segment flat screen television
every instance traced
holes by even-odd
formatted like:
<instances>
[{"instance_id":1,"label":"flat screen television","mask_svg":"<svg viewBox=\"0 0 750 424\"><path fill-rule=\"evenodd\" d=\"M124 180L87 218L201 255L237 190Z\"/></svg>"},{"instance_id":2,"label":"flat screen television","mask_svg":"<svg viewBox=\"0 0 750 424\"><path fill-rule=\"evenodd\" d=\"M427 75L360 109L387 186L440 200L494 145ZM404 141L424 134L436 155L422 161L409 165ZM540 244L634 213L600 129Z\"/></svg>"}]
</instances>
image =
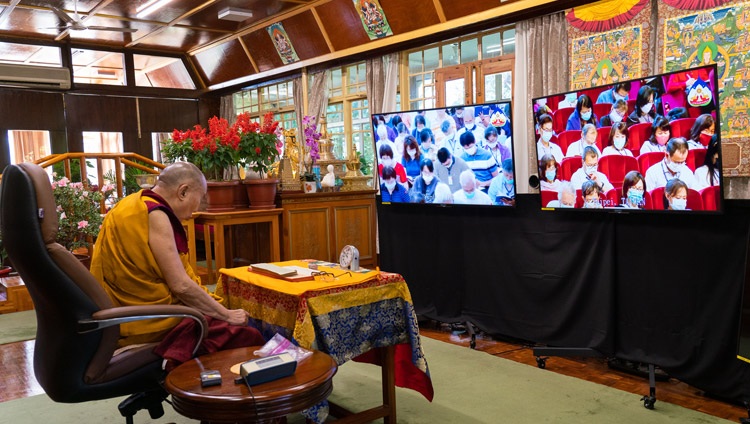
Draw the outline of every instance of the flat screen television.
<instances>
[{"instance_id":1,"label":"flat screen television","mask_svg":"<svg viewBox=\"0 0 750 424\"><path fill-rule=\"evenodd\" d=\"M452 107L384 113L373 116L373 139L376 144L375 150L380 198L383 204L405 203L414 204L461 205L508 207L515 207L515 185L510 101Z\"/></svg>"},{"instance_id":2,"label":"flat screen television","mask_svg":"<svg viewBox=\"0 0 750 424\"><path fill-rule=\"evenodd\" d=\"M617 212L646 211L710 213L722 212L723 208L719 110L718 106L719 87L716 64L631 80L613 81L609 84L532 99L542 208L551 210L572 209L594 209Z\"/></svg>"}]
</instances>

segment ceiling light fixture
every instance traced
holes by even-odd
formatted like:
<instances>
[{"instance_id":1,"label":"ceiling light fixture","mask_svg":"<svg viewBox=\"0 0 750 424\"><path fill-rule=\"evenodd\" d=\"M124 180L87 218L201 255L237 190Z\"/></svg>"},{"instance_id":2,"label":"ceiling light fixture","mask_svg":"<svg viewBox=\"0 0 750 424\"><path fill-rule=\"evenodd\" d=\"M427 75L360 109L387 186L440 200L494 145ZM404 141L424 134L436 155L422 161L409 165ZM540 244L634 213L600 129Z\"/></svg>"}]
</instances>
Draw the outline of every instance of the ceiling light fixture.
<instances>
[{"instance_id":1,"label":"ceiling light fixture","mask_svg":"<svg viewBox=\"0 0 750 424\"><path fill-rule=\"evenodd\" d=\"M241 22L247 20L253 16L253 12L250 10L238 8L231 7L227 7L219 11L218 18L220 19L233 21L237 22Z\"/></svg>"},{"instance_id":2,"label":"ceiling light fixture","mask_svg":"<svg viewBox=\"0 0 750 424\"><path fill-rule=\"evenodd\" d=\"M144 18L160 9L172 1L173 0L150 0L137 8L136 11L137 12L136 17L140 19Z\"/></svg>"}]
</instances>

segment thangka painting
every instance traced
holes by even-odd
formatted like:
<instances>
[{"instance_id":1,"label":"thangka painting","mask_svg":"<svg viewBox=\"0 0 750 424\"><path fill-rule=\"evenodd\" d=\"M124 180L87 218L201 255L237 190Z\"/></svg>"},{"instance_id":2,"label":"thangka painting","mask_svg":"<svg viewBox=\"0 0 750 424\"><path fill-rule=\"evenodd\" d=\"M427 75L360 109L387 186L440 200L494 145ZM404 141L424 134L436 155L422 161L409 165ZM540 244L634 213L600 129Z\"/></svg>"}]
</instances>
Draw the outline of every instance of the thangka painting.
<instances>
[{"instance_id":1,"label":"thangka painting","mask_svg":"<svg viewBox=\"0 0 750 424\"><path fill-rule=\"evenodd\" d=\"M364 28L370 39L371 40L385 37L393 34L382 8L377 0L353 0L354 5L361 19Z\"/></svg>"},{"instance_id":2,"label":"thangka painting","mask_svg":"<svg viewBox=\"0 0 750 424\"><path fill-rule=\"evenodd\" d=\"M577 90L595 86L611 84L621 80L627 80L637 78L642 75L642 26L624 28L573 39L571 47L571 90Z\"/></svg>"},{"instance_id":3,"label":"thangka painting","mask_svg":"<svg viewBox=\"0 0 750 424\"><path fill-rule=\"evenodd\" d=\"M665 20L664 33L664 71L673 71L716 62L718 75L719 97L722 139L750 136L749 127L750 91L748 87L750 75L750 4L744 3L700 12Z\"/></svg>"},{"instance_id":4,"label":"thangka painting","mask_svg":"<svg viewBox=\"0 0 750 424\"><path fill-rule=\"evenodd\" d=\"M267 30L283 63L287 64L295 62L299 60L298 56L292 45L290 40L281 22L270 25Z\"/></svg>"}]
</instances>

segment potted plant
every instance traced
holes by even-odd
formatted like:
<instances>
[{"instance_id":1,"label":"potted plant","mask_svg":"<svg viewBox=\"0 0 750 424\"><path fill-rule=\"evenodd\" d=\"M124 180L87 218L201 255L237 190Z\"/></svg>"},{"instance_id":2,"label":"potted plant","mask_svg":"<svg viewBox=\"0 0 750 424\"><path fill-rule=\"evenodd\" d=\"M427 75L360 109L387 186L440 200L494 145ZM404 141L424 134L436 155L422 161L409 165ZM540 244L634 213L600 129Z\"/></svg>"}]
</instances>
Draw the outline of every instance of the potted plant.
<instances>
[{"instance_id":1,"label":"potted plant","mask_svg":"<svg viewBox=\"0 0 750 424\"><path fill-rule=\"evenodd\" d=\"M68 178L64 177L52 182L52 189L56 205L56 210L58 217L58 229L56 241L72 253L81 248L88 248L98 235L102 222L102 216L100 212L100 202L113 194L116 188L110 184L104 185L100 191L94 187L86 185L80 182L70 182Z\"/></svg>"},{"instance_id":2,"label":"potted plant","mask_svg":"<svg viewBox=\"0 0 750 424\"><path fill-rule=\"evenodd\" d=\"M234 190L239 182L232 179L233 172L240 163L240 153L239 149L240 137L237 124L230 126L226 119L215 116L209 119L208 130L199 125L184 131L174 130L171 138L164 142L162 146L162 155L167 163L183 160L195 164L205 175L208 183L207 208L209 212L229 211L234 209Z\"/></svg>"},{"instance_id":3,"label":"potted plant","mask_svg":"<svg viewBox=\"0 0 750 424\"><path fill-rule=\"evenodd\" d=\"M251 121L248 112L238 115L236 124L239 136L238 154L240 162L258 174L259 178L246 178L243 182L246 187L251 209L275 208L275 199L277 179L268 177L273 164L278 160L283 144L276 132L279 128L279 122L273 120L273 114L269 112L264 115L261 125Z\"/></svg>"},{"instance_id":4,"label":"potted plant","mask_svg":"<svg viewBox=\"0 0 750 424\"><path fill-rule=\"evenodd\" d=\"M316 119L314 116L303 116L303 135L305 142L305 150L304 171L301 175L304 191L307 193L317 192L317 188L319 175L314 172L316 161L320 158L319 149L319 140L322 136L317 130Z\"/></svg>"}]
</instances>

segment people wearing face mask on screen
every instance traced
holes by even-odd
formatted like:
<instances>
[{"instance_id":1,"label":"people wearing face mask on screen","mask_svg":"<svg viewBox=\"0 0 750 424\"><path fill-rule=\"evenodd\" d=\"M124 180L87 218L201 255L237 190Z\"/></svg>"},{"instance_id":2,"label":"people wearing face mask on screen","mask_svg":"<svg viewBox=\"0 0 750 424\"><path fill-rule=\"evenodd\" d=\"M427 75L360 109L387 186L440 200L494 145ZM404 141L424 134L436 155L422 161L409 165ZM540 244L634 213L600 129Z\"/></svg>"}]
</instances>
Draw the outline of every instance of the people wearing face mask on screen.
<instances>
[{"instance_id":1,"label":"people wearing face mask on screen","mask_svg":"<svg viewBox=\"0 0 750 424\"><path fill-rule=\"evenodd\" d=\"M612 86L612 88L601 92L597 98L596 103L608 103L615 104L619 100L623 100L627 103L631 86L631 82L624 82L620 83L617 83Z\"/></svg>"},{"instance_id":2,"label":"people wearing face mask on screen","mask_svg":"<svg viewBox=\"0 0 750 424\"><path fill-rule=\"evenodd\" d=\"M652 133L650 137L641 147L640 154L651 152L666 152L666 145L671 138L671 124L664 116L657 116L652 125Z\"/></svg>"},{"instance_id":3,"label":"people wearing face mask on screen","mask_svg":"<svg viewBox=\"0 0 750 424\"><path fill-rule=\"evenodd\" d=\"M498 175L498 164L490 153L486 150L477 146L473 133L466 132L460 135L460 143L464 151L461 157L464 161L474 173L480 190L485 191L490 184L492 178Z\"/></svg>"},{"instance_id":4,"label":"people wearing face mask on screen","mask_svg":"<svg viewBox=\"0 0 750 424\"><path fill-rule=\"evenodd\" d=\"M459 204L489 205L493 205L489 196L485 193L478 189L476 179L473 171L467 170L460 173L460 183L462 188L453 193L453 199L454 203Z\"/></svg>"},{"instance_id":5,"label":"people wearing face mask on screen","mask_svg":"<svg viewBox=\"0 0 750 424\"><path fill-rule=\"evenodd\" d=\"M561 181L558 187L558 199L551 201L545 206L551 208L574 208L576 200L576 190L572 183L568 181Z\"/></svg>"},{"instance_id":6,"label":"people wearing face mask on screen","mask_svg":"<svg viewBox=\"0 0 750 424\"><path fill-rule=\"evenodd\" d=\"M566 126L566 130L580 130L585 124L591 124L596 127L598 120L593 111L593 103L587 94L583 94L578 97L575 108L575 109L568 119Z\"/></svg>"},{"instance_id":7,"label":"people wearing face mask on screen","mask_svg":"<svg viewBox=\"0 0 750 424\"><path fill-rule=\"evenodd\" d=\"M611 126L620 122L624 121L627 115L627 101L620 99L613 104L610 111L609 115L603 116L600 120L600 127Z\"/></svg>"},{"instance_id":8,"label":"people wearing face mask on screen","mask_svg":"<svg viewBox=\"0 0 750 424\"><path fill-rule=\"evenodd\" d=\"M614 188L612 184L609 181L606 175L598 171L598 167L599 155L597 150L589 146L584 148L583 162L583 166L576 171L571 177L571 183L576 187L581 187L585 181L593 181L600 187L602 194Z\"/></svg>"},{"instance_id":9,"label":"people wearing face mask on screen","mask_svg":"<svg viewBox=\"0 0 750 424\"><path fill-rule=\"evenodd\" d=\"M592 124L586 124L581 131L581 139L569 145L566 153L566 157L579 157L583 155L583 151L585 147L591 147L597 151L597 154L602 155L596 143L598 135L596 127Z\"/></svg>"},{"instance_id":10,"label":"people wearing face mask on screen","mask_svg":"<svg viewBox=\"0 0 750 424\"><path fill-rule=\"evenodd\" d=\"M511 206L515 205L515 191L514 180L513 163L512 159L507 159L502 162L502 171L497 177L493 178L488 190L488 194L494 205Z\"/></svg>"},{"instance_id":11,"label":"people wearing face mask on screen","mask_svg":"<svg viewBox=\"0 0 750 424\"><path fill-rule=\"evenodd\" d=\"M600 197L601 197L602 190L596 182L591 180L587 180L582 184L581 189L581 194L583 198L583 208L588 209L599 209L603 208Z\"/></svg>"},{"instance_id":12,"label":"people wearing face mask on screen","mask_svg":"<svg viewBox=\"0 0 750 424\"><path fill-rule=\"evenodd\" d=\"M381 178L381 183L380 187L382 202L407 203L410 201L409 193L405 187L396 181L397 176L395 171L392 167L388 166L383 168Z\"/></svg>"},{"instance_id":13,"label":"people wearing face mask on screen","mask_svg":"<svg viewBox=\"0 0 750 424\"><path fill-rule=\"evenodd\" d=\"M433 203L434 199L434 193L438 183L440 182L434 173L434 166L432 160L425 158L421 162L421 174L414 180L414 184L409 193L410 195L411 203Z\"/></svg>"},{"instance_id":14,"label":"people wearing face mask on screen","mask_svg":"<svg viewBox=\"0 0 750 424\"><path fill-rule=\"evenodd\" d=\"M485 149L492 155L498 165L502 163L503 160L511 158L511 153L508 148L498 141L498 131L494 126L490 126L485 130L485 134L482 146Z\"/></svg>"},{"instance_id":15,"label":"people wearing face mask on screen","mask_svg":"<svg viewBox=\"0 0 750 424\"><path fill-rule=\"evenodd\" d=\"M626 174L623 181L622 194L620 207L630 209L644 209L645 205L645 193L647 189L643 175L639 172L634 170Z\"/></svg>"},{"instance_id":16,"label":"people wearing face mask on screen","mask_svg":"<svg viewBox=\"0 0 750 424\"><path fill-rule=\"evenodd\" d=\"M391 167L395 170L397 177L398 181L403 184L407 184L407 177L405 169L401 164L393 159L394 154L392 149L391 149L390 145L385 144L380 147L378 151L380 159L379 161L378 168L379 175L380 175L382 179L382 172L385 167Z\"/></svg>"},{"instance_id":17,"label":"people wearing face mask on screen","mask_svg":"<svg viewBox=\"0 0 750 424\"><path fill-rule=\"evenodd\" d=\"M644 85L639 90L636 100L634 111L628 116L627 123L630 126L640 123L652 123L656 117L656 112L654 108L655 93L652 87Z\"/></svg>"},{"instance_id":18,"label":"people wearing face mask on screen","mask_svg":"<svg viewBox=\"0 0 750 424\"><path fill-rule=\"evenodd\" d=\"M687 191L688 187L687 184L679 179L675 178L667 182L664 191L664 196L663 200L665 210L674 210L678 211L687 210Z\"/></svg>"},{"instance_id":19,"label":"people wearing face mask on screen","mask_svg":"<svg viewBox=\"0 0 750 424\"><path fill-rule=\"evenodd\" d=\"M719 147L717 135L714 134L706 150L706 153L703 165L695 170L694 174L696 181L696 190L700 190L707 187L720 185L720 178L721 162L719 156Z\"/></svg>"},{"instance_id":20,"label":"people wearing face mask on screen","mask_svg":"<svg viewBox=\"0 0 750 424\"><path fill-rule=\"evenodd\" d=\"M610 131L608 139L609 141L607 146L602 153L602 156L613 155L629 156L634 157L633 153L627 148L629 135L627 126L624 122L620 122L614 125L613 125Z\"/></svg>"},{"instance_id":21,"label":"people wearing face mask on screen","mask_svg":"<svg viewBox=\"0 0 750 424\"><path fill-rule=\"evenodd\" d=\"M564 156L563 152L558 144L551 142L551 140L554 135L553 124L553 120L551 116L547 114L542 114L539 118L539 132L540 136L537 145L537 157L541 157L545 155L550 155L554 157L557 162L561 162Z\"/></svg>"},{"instance_id":22,"label":"people wearing face mask on screen","mask_svg":"<svg viewBox=\"0 0 750 424\"><path fill-rule=\"evenodd\" d=\"M437 163L435 163L435 169L437 176L441 182L447 184L451 191L451 193L461 189L460 178L460 174L464 171L470 169L466 163L459 157L451 153L448 148L444 147L439 149L437 155Z\"/></svg>"},{"instance_id":23,"label":"people wearing face mask on screen","mask_svg":"<svg viewBox=\"0 0 750 424\"><path fill-rule=\"evenodd\" d=\"M715 122L713 118L710 114L701 114L696 120L690 130L690 137L688 140L688 149L703 149L708 146L715 132Z\"/></svg>"},{"instance_id":24,"label":"people wearing face mask on screen","mask_svg":"<svg viewBox=\"0 0 750 424\"><path fill-rule=\"evenodd\" d=\"M552 155L547 154L542 156L539 162L539 167L540 189L547 191L557 191L561 180L558 179L559 165Z\"/></svg>"},{"instance_id":25,"label":"people wearing face mask on screen","mask_svg":"<svg viewBox=\"0 0 750 424\"><path fill-rule=\"evenodd\" d=\"M409 186L413 185L414 179L420 175L420 162L422 158L417 140L412 136L407 136L404 141L404 152L401 163L405 169Z\"/></svg>"},{"instance_id":26,"label":"people wearing face mask on screen","mask_svg":"<svg viewBox=\"0 0 750 424\"><path fill-rule=\"evenodd\" d=\"M681 137L677 138L672 138L667 144L667 149L663 160L649 167L645 175L646 179L646 183L650 190L660 187L664 187L668 181L678 178L690 188L696 187L697 183L693 173L685 163L688 153L687 141Z\"/></svg>"}]
</instances>

